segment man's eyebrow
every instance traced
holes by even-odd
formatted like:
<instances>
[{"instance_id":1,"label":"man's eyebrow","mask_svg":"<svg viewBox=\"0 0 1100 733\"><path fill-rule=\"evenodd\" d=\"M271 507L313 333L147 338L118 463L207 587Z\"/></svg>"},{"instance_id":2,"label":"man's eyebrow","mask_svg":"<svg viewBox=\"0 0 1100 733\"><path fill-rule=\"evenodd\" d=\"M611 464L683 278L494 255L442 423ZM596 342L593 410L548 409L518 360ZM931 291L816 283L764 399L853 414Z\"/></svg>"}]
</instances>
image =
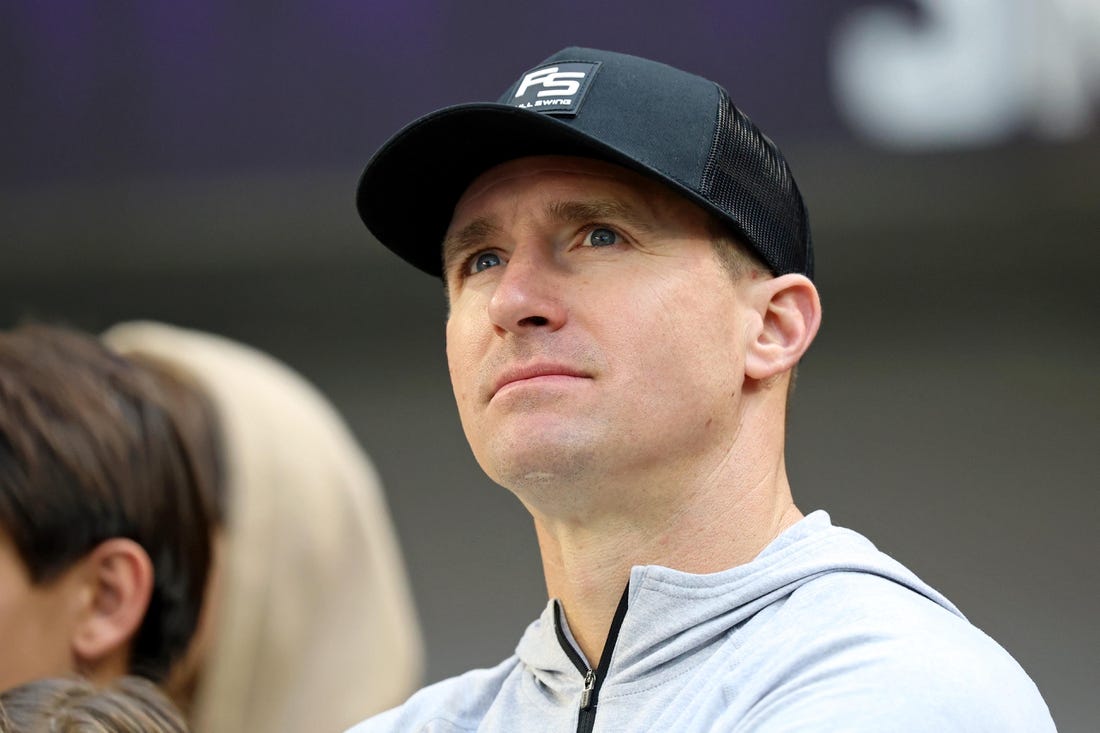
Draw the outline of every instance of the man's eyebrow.
<instances>
[{"instance_id":1,"label":"man's eyebrow","mask_svg":"<svg viewBox=\"0 0 1100 733\"><path fill-rule=\"evenodd\" d=\"M483 246L487 239L500 231L501 227L488 217L479 217L461 228L445 237L442 247L444 270L457 258L463 253L475 248Z\"/></svg>"},{"instance_id":2,"label":"man's eyebrow","mask_svg":"<svg viewBox=\"0 0 1100 733\"><path fill-rule=\"evenodd\" d=\"M546 207L546 213L550 218L569 223L592 223L622 221L637 228L648 230L653 229L653 224L635 208L617 199L569 200L553 202Z\"/></svg>"}]
</instances>

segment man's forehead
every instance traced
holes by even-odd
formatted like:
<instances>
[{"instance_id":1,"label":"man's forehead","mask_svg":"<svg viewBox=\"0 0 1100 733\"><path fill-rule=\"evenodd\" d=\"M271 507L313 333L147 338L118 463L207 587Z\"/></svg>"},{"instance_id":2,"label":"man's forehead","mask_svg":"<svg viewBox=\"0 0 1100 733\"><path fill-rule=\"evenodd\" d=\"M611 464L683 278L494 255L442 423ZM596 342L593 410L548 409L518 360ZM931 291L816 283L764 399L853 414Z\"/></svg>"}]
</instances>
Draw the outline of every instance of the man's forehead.
<instances>
[{"instance_id":1,"label":"man's forehead","mask_svg":"<svg viewBox=\"0 0 1100 733\"><path fill-rule=\"evenodd\" d=\"M477 177L467 188L457 203L451 221L452 227L491 196L530 187L538 188L553 180L567 181L583 190L586 182L591 181L593 189L616 189L625 194L633 194L642 200L675 195L659 184L622 166L596 159L571 156L531 156L508 161L491 168Z\"/></svg>"},{"instance_id":2,"label":"man's forehead","mask_svg":"<svg viewBox=\"0 0 1100 733\"><path fill-rule=\"evenodd\" d=\"M574 175L582 178L589 177L593 179L619 183L631 187L635 186L648 191L657 185L643 176L619 165L597 159L573 156L548 155L518 158L496 165L480 175L468 186L460 199L459 203L484 195L490 189L536 178Z\"/></svg>"}]
</instances>

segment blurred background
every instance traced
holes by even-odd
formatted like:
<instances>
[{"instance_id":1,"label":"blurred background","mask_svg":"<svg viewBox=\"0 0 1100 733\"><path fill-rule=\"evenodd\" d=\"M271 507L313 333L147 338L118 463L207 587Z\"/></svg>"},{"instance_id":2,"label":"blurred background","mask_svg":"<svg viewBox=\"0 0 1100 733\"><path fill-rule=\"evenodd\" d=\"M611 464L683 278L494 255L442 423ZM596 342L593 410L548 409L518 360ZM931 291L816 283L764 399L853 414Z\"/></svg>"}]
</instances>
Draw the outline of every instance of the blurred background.
<instances>
[{"instance_id":1,"label":"blurred background","mask_svg":"<svg viewBox=\"0 0 1100 733\"><path fill-rule=\"evenodd\" d=\"M945 593L1017 658L1038 683L1062 731L1093 731L1100 716L1100 576L1098 561L1100 396L1097 390L1100 234L1100 0L842 0L638 2L457 2L453 0L97 3L19 0L0 6L0 324L32 318L98 330L123 319L152 318L221 333L268 350L313 380L338 405L380 469L405 551L428 643L428 682L502 659L546 602L530 519L515 499L483 477L467 450L451 397L443 353L443 298L439 285L370 241L352 204L358 174L374 150L404 123L445 104L495 98L521 73L564 45L590 45L651 57L715 79L786 152L810 207L826 322L803 366L790 425L789 470L801 509L827 508L836 523L857 528Z\"/></svg>"}]
</instances>

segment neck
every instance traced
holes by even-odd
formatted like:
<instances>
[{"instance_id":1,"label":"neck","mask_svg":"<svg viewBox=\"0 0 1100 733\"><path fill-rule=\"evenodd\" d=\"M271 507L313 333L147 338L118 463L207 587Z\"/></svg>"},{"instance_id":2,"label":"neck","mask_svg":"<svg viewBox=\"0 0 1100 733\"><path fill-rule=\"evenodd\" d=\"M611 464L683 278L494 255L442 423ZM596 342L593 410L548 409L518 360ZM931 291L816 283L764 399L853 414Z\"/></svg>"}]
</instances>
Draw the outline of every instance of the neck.
<instances>
[{"instance_id":1,"label":"neck","mask_svg":"<svg viewBox=\"0 0 1100 733\"><path fill-rule=\"evenodd\" d=\"M97 686L104 686L116 679L130 673L129 667L130 645L126 644L122 648L116 649L93 661L78 661L74 664L77 674L87 679Z\"/></svg>"},{"instance_id":2,"label":"neck","mask_svg":"<svg viewBox=\"0 0 1100 733\"><path fill-rule=\"evenodd\" d=\"M598 664L616 608L634 565L658 565L697 574L717 572L749 562L780 533L803 517L793 502L780 455L780 462L757 481L731 484L723 471L694 487L677 486L675 507L657 503L653 511L639 512L636 501L616 502L629 511L598 513L592 516L562 518L533 511L549 595L560 600L573 635L591 666ZM635 482L627 489L635 494L653 495Z\"/></svg>"}]
</instances>

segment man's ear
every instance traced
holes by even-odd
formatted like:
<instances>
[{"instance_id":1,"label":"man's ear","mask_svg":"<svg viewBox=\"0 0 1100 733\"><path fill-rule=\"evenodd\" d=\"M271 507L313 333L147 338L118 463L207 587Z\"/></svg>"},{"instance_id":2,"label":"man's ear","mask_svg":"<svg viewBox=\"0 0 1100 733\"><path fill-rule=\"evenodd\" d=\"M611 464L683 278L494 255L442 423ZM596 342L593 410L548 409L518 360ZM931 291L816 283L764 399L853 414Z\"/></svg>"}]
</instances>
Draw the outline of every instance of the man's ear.
<instances>
[{"instance_id":1,"label":"man's ear","mask_svg":"<svg viewBox=\"0 0 1100 733\"><path fill-rule=\"evenodd\" d=\"M754 304L761 319L759 327L748 345L745 368L747 377L762 381L781 374L793 368L799 361L814 339L821 322L821 305L815 285L803 275L788 274L758 282L754 288Z\"/></svg>"},{"instance_id":2,"label":"man's ear","mask_svg":"<svg viewBox=\"0 0 1100 733\"><path fill-rule=\"evenodd\" d=\"M150 603L154 574L152 561L145 550L135 541L124 538L113 538L103 541L79 562L82 587L79 618L71 640L72 650L79 668L93 679L103 679L128 672L130 648Z\"/></svg>"}]
</instances>

